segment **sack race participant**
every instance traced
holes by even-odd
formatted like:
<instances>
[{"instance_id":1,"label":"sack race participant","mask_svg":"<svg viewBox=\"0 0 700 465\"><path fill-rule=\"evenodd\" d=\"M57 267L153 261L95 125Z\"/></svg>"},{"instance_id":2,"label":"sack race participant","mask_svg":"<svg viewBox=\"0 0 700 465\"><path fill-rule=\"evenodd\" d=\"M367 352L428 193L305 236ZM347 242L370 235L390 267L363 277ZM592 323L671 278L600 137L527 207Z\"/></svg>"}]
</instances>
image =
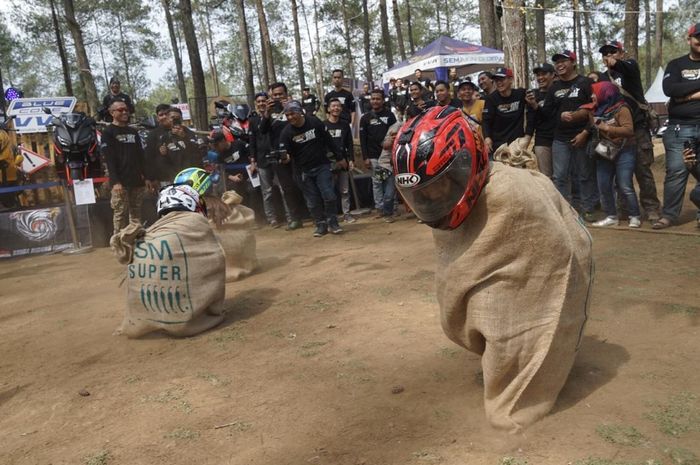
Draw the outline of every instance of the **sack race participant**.
<instances>
[{"instance_id":1,"label":"sack race participant","mask_svg":"<svg viewBox=\"0 0 700 465\"><path fill-rule=\"evenodd\" d=\"M538 172L514 168L498 163L490 165L481 139L474 135L459 111L449 108L434 108L405 123L398 135L393 150L393 162L397 188L413 212L425 223L432 227L437 256L436 282L443 329L452 341L482 356L486 416L493 426L515 432L541 418L551 410L573 364L585 323L593 274L592 241L576 212L557 191L547 177Z\"/></svg>"},{"instance_id":2,"label":"sack race participant","mask_svg":"<svg viewBox=\"0 0 700 465\"><path fill-rule=\"evenodd\" d=\"M256 240L252 230L255 226L255 215L252 209L242 205L243 197L234 191L226 191L221 199L230 209L229 215L218 225L211 219L210 223L214 230L215 235L224 251L226 263L226 282L235 281L251 274L257 266L256 245Z\"/></svg>"},{"instance_id":3,"label":"sack race participant","mask_svg":"<svg viewBox=\"0 0 700 465\"><path fill-rule=\"evenodd\" d=\"M135 338L159 330L175 336L191 336L216 326L223 320L223 304L225 296L225 267L224 254L205 216L206 209L197 192L188 185L171 185L161 189L157 207L159 218L152 226L145 230L138 224L131 224L112 237L110 244L120 263L127 264L127 305L125 317L117 332Z\"/></svg>"}]
</instances>

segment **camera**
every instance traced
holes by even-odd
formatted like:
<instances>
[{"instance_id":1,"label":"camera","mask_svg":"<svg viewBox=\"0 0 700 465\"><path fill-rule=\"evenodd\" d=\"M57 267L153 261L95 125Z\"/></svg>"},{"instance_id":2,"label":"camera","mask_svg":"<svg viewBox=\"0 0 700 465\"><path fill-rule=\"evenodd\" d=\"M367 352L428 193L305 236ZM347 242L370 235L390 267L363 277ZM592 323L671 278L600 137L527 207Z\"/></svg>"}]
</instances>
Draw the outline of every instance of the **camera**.
<instances>
[{"instance_id":1,"label":"camera","mask_svg":"<svg viewBox=\"0 0 700 465\"><path fill-rule=\"evenodd\" d=\"M700 153L700 139L695 138L695 139L684 140L684 149L689 149L693 151L696 155Z\"/></svg>"},{"instance_id":2,"label":"camera","mask_svg":"<svg viewBox=\"0 0 700 465\"><path fill-rule=\"evenodd\" d=\"M283 111L283 107L282 103L278 100L275 100L272 108L275 113L280 113Z\"/></svg>"},{"instance_id":3,"label":"camera","mask_svg":"<svg viewBox=\"0 0 700 465\"><path fill-rule=\"evenodd\" d=\"M182 126L183 122L182 123L182 118L178 116L172 119L172 125L175 126Z\"/></svg>"}]
</instances>

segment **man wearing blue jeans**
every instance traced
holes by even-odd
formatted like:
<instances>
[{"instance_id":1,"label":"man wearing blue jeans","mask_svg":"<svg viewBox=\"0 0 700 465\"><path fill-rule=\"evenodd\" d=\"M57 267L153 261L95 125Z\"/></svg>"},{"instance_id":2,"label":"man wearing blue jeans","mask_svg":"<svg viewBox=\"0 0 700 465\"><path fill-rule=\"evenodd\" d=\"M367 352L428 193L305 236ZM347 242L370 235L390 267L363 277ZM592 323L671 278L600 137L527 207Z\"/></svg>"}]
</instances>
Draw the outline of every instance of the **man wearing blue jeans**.
<instances>
[{"instance_id":1,"label":"man wearing blue jeans","mask_svg":"<svg viewBox=\"0 0 700 465\"><path fill-rule=\"evenodd\" d=\"M571 202L572 183L578 183L580 189L582 217L587 221L593 221L593 213L599 198L597 188L594 160L586 154L586 143L589 135L587 129L589 121L587 111L578 108L591 101L591 80L576 73L576 53L566 50L552 56L559 79L549 89L543 105L538 110L540 120L552 118L556 123L552 146L553 182L562 195Z\"/></svg>"},{"instance_id":2,"label":"man wearing blue jeans","mask_svg":"<svg viewBox=\"0 0 700 465\"><path fill-rule=\"evenodd\" d=\"M331 160L327 154L332 153L336 165L342 169L347 169L347 162L337 148L322 122L314 116L310 115L305 116L300 102L292 100L286 103L283 110L289 125L283 129L279 139L280 149L285 151L288 156L285 161L291 157L301 173L302 189L308 208L316 224L316 229L313 234L315 238L326 235L329 231L334 234L339 234L343 232L338 223L335 191L331 169Z\"/></svg>"},{"instance_id":3,"label":"man wearing blue jeans","mask_svg":"<svg viewBox=\"0 0 700 465\"><path fill-rule=\"evenodd\" d=\"M700 136L700 23L695 23L688 31L689 54L677 58L669 62L666 68L663 81L664 92L669 98L669 115L668 128L663 137L664 146L666 151L666 173L664 183L664 204L661 218L651 226L655 229L662 229L677 223L681 212L689 172L684 163L683 151L686 144L693 145Z\"/></svg>"}]
</instances>

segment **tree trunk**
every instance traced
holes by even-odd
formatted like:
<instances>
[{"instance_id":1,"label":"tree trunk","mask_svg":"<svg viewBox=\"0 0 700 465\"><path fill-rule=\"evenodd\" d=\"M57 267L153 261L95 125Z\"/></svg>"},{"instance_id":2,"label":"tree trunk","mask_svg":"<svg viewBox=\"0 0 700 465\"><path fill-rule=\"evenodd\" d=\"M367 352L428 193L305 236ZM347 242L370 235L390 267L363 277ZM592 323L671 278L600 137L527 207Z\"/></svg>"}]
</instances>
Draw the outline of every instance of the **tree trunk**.
<instances>
[{"instance_id":1,"label":"tree trunk","mask_svg":"<svg viewBox=\"0 0 700 465\"><path fill-rule=\"evenodd\" d=\"M314 8L314 18L315 34L317 55L317 60L316 62L317 68L316 91L318 96L321 96L323 91L323 86L322 84L324 80L323 71L323 66L321 49L319 29L319 18L317 0L314 0L313 4Z\"/></svg>"},{"instance_id":2,"label":"tree trunk","mask_svg":"<svg viewBox=\"0 0 700 465\"><path fill-rule=\"evenodd\" d=\"M502 8L499 1L499 6L494 7L495 14L494 19L494 25L496 41L496 48L500 50L504 50L503 41L503 34L501 22L502 16Z\"/></svg>"},{"instance_id":3,"label":"tree trunk","mask_svg":"<svg viewBox=\"0 0 700 465\"><path fill-rule=\"evenodd\" d=\"M64 12L68 27L71 33L74 44L80 77L84 88L88 105L89 114L94 115L99 105L100 105L94 80L90 67L89 61L84 42L81 28L75 17L75 10L73 0L64 0Z\"/></svg>"},{"instance_id":4,"label":"tree trunk","mask_svg":"<svg viewBox=\"0 0 700 465\"><path fill-rule=\"evenodd\" d=\"M413 54L415 53L415 45L414 41L412 25L411 12L410 4L411 0L405 0L406 7L407 23L407 30L409 43L410 53Z\"/></svg>"},{"instance_id":5,"label":"tree trunk","mask_svg":"<svg viewBox=\"0 0 700 465\"><path fill-rule=\"evenodd\" d=\"M297 4L296 0L291 0L292 14L294 33L295 49L296 53L297 69L299 76L299 83L301 89L306 86L304 73L303 60L301 49L301 43L299 27Z\"/></svg>"},{"instance_id":6,"label":"tree trunk","mask_svg":"<svg viewBox=\"0 0 700 465\"><path fill-rule=\"evenodd\" d=\"M179 98L181 103L187 103L188 101L187 92L183 70L181 57L178 45L173 21L170 9L170 0L160 0L164 10L174 59L176 67L177 80L177 84L179 92Z\"/></svg>"},{"instance_id":7,"label":"tree trunk","mask_svg":"<svg viewBox=\"0 0 700 465\"><path fill-rule=\"evenodd\" d=\"M437 23L437 27L438 35L440 36L442 35L441 26L441 22L440 9L442 9L438 6L435 10Z\"/></svg>"},{"instance_id":8,"label":"tree trunk","mask_svg":"<svg viewBox=\"0 0 700 465\"><path fill-rule=\"evenodd\" d=\"M480 23L481 41L483 46L491 48L497 48L496 31L495 17L496 19L494 4L493 0L479 0Z\"/></svg>"},{"instance_id":9,"label":"tree trunk","mask_svg":"<svg viewBox=\"0 0 700 465\"><path fill-rule=\"evenodd\" d=\"M645 0L645 82L648 87L651 83L651 71L652 67L651 58L651 21L650 4L650 0Z\"/></svg>"},{"instance_id":10,"label":"tree trunk","mask_svg":"<svg viewBox=\"0 0 700 465\"><path fill-rule=\"evenodd\" d=\"M311 36L310 29L304 3L302 0L301 5L301 9L304 20L307 33L307 37L310 49L312 61L312 74L314 77L314 81L319 82L318 74L318 61L320 58L320 48L317 43L317 47L314 50L314 42ZM315 5L315 0L314 1L314 7Z\"/></svg>"},{"instance_id":11,"label":"tree trunk","mask_svg":"<svg viewBox=\"0 0 700 465\"><path fill-rule=\"evenodd\" d=\"M133 84L131 80L131 75L124 37L123 24L121 14L117 11L117 22L120 40L120 53L123 63L124 70L126 79L126 86L132 99L134 100L136 99L135 90Z\"/></svg>"},{"instance_id":12,"label":"tree trunk","mask_svg":"<svg viewBox=\"0 0 700 465\"><path fill-rule=\"evenodd\" d=\"M100 53L100 57L104 75L104 81L106 86L108 85L109 79L104 52L102 44L101 35L102 35L98 25L97 15L96 13L93 17L95 25L95 31L97 39L98 47Z\"/></svg>"},{"instance_id":13,"label":"tree trunk","mask_svg":"<svg viewBox=\"0 0 700 465\"><path fill-rule=\"evenodd\" d=\"M638 59L638 33L639 35L638 20L639 0L626 0L625 6L624 33L624 46L627 53L633 58Z\"/></svg>"},{"instance_id":14,"label":"tree trunk","mask_svg":"<svg viewBox=\"0 0 700 465\"><path fill-rule=\"evenodd\" d=\"M355 71L354 60L352 52L352 45L350 33L350 18L349 18L346 0L341 0L341 4L343 12L343 20L344 28L343 33L345 42L346 52L346 68L353 79L356 77ZM322 94L319 92L319 96Z\"/></svg>"},{"instance_id":15,"label":"tree trunk","mask_svg":"<svg viewBox=\"0 0 700 465\"><path fill-rule=\"evenodd\" d=\"M451 10L449 5L448 0L445 0L444 3L445 8L445 12L448 12L445 14L446 26L446 32L448 37L452 37L451 24Z\"/></svg>"},{"instance_id":16,"label":"tree trunk","mask_svg":"<svg viewBox=\"0 0 700 465\"><path fill-rule=\"evenodd\" d=\"M579 0L573 0L574 10L575 32L576 41L575 39L574 49L577 53L578 65L580 71L583 72L584 67L583 54L584 54L583 47L583 43L581 21L581 13L579 7Z\"/></svg>"},{"instance_id":17,"label":"tree trunk","mask_svg":"<svg viewBox=\"0 0 700 465\"><path fill-rule=\"evenodd\" d=\"M537 4L537 8L535 11L535 25L536 49L537 59L539 63L544 63L549 61L546 56L545 23L545 15L544 0L538 0Z\"/></svg>"},{"instance_id":18,"label":"tree trunk","mask_svg":"<svg viewBox=\"0 0 700 465\"><path fill-rule=\"evenodd\" d=\"M656 6L655 21L656 25L655 38L655 51L656 53L654 62L655 66L655 73L657 69L662 66L663 62L663 13L662 15L663 7L663 0L656 0Z\"/></svg>"},{"instance_id":19,"label":"tree trunk","mask_svg":"<svg viewBox=\"0 0 700 465\"><path fill-rule=\"evenodd\" d=\"M244 0L234 0L234 3L239 23L239 34L241 41L241 46L242 58L245 75L244 82L247 96L247 101L251 109L254 108L254 96L255 92L253 78L253 74L249 35L245 13L245 9Z\"/></svg>"},{"instance_id":20,"label":"tree trunk","mask_svg":"<svg viewBox=\"0 0 700 465\"><path fill-rule=\"evenodd\" d=\"M363 41L365 58L366 74L366 81L370 84L373 80L373 76L370 58L370 45L369 28L368 5L368 0L362 0L363 20Z\"/></svg>"},{"instance_id":21,"label":"tree trunk","mask_svg":"<svg viewBox=\"0 0 700 465\"><path fill-rule=\"evenodd\" d=\"M215 88L216 95L220 95L220 84L218 75L218 71L216 59L216 49L213 43L213 37L211 25L211 19L208 2L204 1L205 10L206 28L207 34L205 40L208 44L207 46L209 58L212 77Z\"/></svg>"},{"instance_id":22,"label":"tree trunk","mask_svg":"<svg viewBox=\"0 0 700 465\"><path fill-rule=\"evenodd\" d=\"M394 25L396 32L397 36L398 48L400 56L402 61L406 61L406 55L405 48L403 40L403 36L400 17L398 5L398 0L392 0L392 9Z\"/></svg>"},{"instance_id":23,"label":"tree trunk","mask_svg":"<svg viewBox=\"0 0 700 465\"><path fill-rule=\"evenodd\" d=\"M276 81L276 76L273 59L272 44L263 3L263 0L255 0L255 5L258 17L261 40L261 47L263 60L265 61L264 65L265 71L264 75L267 76L265 84L266 84L266 89L268 85Z\"/></svg>"},{"instance_id":24,"label":"tree trunk","mask_svg":"<svg viewBox=\"0 0 700 465\"><path fill-rule=\"evenodd\" d=\"M55 34L57 46L62 67L64 82L66 89L66 94L69 96L74 96L70 72L70 66L68 62L63 39L59 25L54 0L50 0L50 5L52 18L52 22Z\"/></svg>"},{"instance_id":25,"label":"tree trunk","mask_svg":"<svg viewBox=\"0 0 700 465\"><path fill-rule=\"evenodd\" d=\"M584 17L584 31L586 42L586 56L588 64L588 70L593 71L595 66L593 60L591 39L590 28L590 14L588 11L588 7L587 0L581 0L581 4L584 11L587 11L583 13Z\"/></svg>"},{"instance_id":26,"label":"tree trunk","mask_svg":"<svg viewBox=\"0 0 700 465\"><path fill-rule=\"evenodd\" d=\"M384 47L386 60L388 68L392 68L394 64L392 46L388 23L388 16L386 0L379 0L380 17L382 34L382 39L384 43Z\"/></svg>"},{"instance_id":27,"label":"tree trunk","mask_svg":"<svg viewBox=\"0 0 700 465\"><path fill-rule=\"evenodd\" d=\"M502 19L503 41L506 64L510 66L513 70L514 78L514 87L528 87L528 81L527 47L526 38L526 25L524 11L525 0L504 0L504 11Z\"/></svg>"},{"instance_id":28,"label":"tree trunk","mask_svg":"<svg viewBox=\"0 0 700 465\"><path fill-rule=\"evenodd\" d=\"M193 114L193 122L198 129L207 131L209 124L206 85L199 51L199 47L194 26L192 19L192 8L190 0L179 0L179 16L182 26L190 63L194 93L193 104L191 111Z\"/></svg>"}]
</instances>

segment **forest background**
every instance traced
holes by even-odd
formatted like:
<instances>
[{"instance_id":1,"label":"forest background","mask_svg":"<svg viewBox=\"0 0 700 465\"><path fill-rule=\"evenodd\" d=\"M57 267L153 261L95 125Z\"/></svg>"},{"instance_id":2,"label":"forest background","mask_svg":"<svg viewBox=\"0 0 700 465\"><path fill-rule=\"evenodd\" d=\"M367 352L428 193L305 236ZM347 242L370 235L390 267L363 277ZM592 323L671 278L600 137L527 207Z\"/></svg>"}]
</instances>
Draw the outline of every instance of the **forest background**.
<instances>
[{"instance_id":1,"label":"forest background","mask_svg":"<svg viewBox=\"0 0 700 465\"><path fill-rule=\"evenodd\" d=\"M137 102L137 116L150 114L157 103L177 101L190 103L196 127L207 128L207 97L231 96L243 102L273 81L285 81L294 95L300 95L300 88L309 84L319 96L328 89L331 69L344 68L347 77L370 82L381 80L381 73L442 35L506 51L506 63L515 69L516 85L529 86L531 65L547 60L556 49L576 50L581 71L603 70L598 47L607 40L622 40L629 55L640 61L643 83L648 87L660 66L687 51L686 35L688 27L700 19L700 4L693 0L578 0L567 2L552 0L350 0L14 0L3 3L0 27L0 85L19 87L26 97L73 95L87 103L94 114L112 76L119 76L123 90Z\"/></svg>"}]
</instances>

